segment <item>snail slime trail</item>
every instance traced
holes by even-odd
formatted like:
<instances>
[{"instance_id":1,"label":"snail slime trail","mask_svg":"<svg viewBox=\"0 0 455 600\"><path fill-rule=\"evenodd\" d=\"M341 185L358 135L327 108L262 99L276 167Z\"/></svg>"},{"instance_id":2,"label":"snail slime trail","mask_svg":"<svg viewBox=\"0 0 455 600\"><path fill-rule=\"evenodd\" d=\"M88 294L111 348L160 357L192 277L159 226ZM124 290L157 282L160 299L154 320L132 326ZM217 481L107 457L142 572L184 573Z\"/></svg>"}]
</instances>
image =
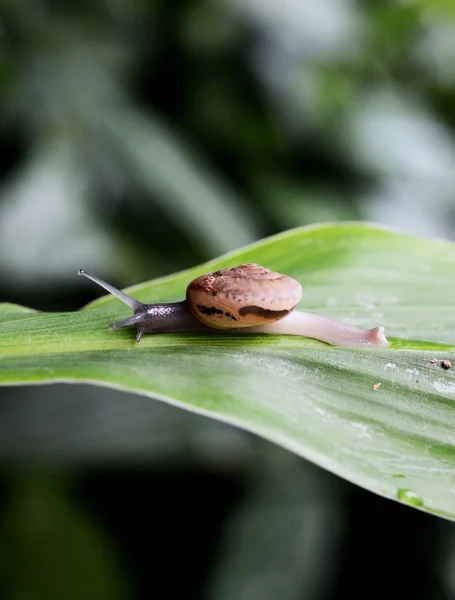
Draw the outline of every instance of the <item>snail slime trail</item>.
<instances>
[{"instance_id":1,"label":"snail slime trail","mask_svg":"<svg viewBox=\"0 0 455 600\"><path fill-rule=\"evenodd\" d=\"M299 282L289 276L277 273L257 264L249 263L203 275L192 280L187 286L185 299L180 302L145 304L127 295L98 277L80 268L78 274L89 279L116 297L133 310L133 315L119 322L111 324L109 328L113 330L132 325L137 326L136 342L140 341L142 335L146 333L175 333L217 330L228 330L234 333L263 333L279 335L295 335L313 338L332 345L348 348L386 348L388 344L383 327L363 330L324 316L294 310L302 298L302 288Z\"/></svg>"}]
</instances>

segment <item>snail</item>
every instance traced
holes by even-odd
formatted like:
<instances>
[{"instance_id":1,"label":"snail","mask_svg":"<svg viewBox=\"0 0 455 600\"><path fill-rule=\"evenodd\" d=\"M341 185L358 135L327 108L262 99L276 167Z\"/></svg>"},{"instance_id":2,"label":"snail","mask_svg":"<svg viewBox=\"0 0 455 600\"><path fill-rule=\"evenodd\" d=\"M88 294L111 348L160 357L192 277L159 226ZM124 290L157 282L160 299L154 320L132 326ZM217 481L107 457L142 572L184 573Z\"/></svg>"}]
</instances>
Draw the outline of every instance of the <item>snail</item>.
<instances>
[{"instance_id":1,"label":"snail","mask_svg":"<svg viewBox=\"0 0 455 600\"><path fill-rule=\"evenodd\" d=\"M96 276L82 269L77 272L102 287L130 307L134 313L131 317L110 325L111 330L135 324L137 329L136 342L139 342L144 333L171 333L197 331L224 330L243 332L297 335L316 339L332 345L350 348L384 348L389 346L382 326L367 330L362 330L324 316L294 310L301 300L302 288L299 282L289 276L280 274L256 264L249 263L200 276L190 282L187 287L185 301L160 304L145 304L127 295Z\"/></svg>"}]
</instances>

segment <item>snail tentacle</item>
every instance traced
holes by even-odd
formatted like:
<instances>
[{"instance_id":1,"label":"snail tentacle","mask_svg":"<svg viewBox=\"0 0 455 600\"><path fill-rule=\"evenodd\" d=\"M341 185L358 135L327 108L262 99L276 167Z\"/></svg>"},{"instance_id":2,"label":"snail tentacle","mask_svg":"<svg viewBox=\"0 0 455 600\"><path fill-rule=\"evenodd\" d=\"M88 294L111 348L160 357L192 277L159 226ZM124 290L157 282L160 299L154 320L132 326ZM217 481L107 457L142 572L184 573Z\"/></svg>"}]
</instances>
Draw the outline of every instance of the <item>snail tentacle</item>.
<instances>
[{"instance_id":1,"label":"snail tentacle","mask_svg":"<svg viewBox=\"0 0 455 600\"><path fill-rule=\"evenodd\" d=\"M78 274L79 276L83 276L89 279L119 299L125 304L134 310L138 309L142 304L142 303L131 297L95 275L88 272L83 269L79 269Z\"/></svg>"}]
</instances>

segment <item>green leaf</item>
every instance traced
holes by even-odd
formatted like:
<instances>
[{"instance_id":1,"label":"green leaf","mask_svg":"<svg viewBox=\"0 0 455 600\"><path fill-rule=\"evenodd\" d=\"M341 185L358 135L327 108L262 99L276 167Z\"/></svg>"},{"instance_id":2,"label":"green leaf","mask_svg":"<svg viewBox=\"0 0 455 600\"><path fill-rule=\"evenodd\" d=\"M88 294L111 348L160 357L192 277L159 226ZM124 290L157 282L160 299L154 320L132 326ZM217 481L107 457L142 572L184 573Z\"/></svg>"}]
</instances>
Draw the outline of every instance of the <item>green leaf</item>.
<instances>
[{"instance_id":1,"label":"green leaf","mask_svg":"<svg viewBox=\"0 0 455 600\"><path fill-rule=\"evenodd\" d=\"M256 262L298 278L304 288L302 307L364 327L383 325L391 344L386 350L350 350L331 347L314 340L289 336L224 334L146 335L137 346L131 328L109 333L107 325L130 314L128 308L112 297L101 298L78 313L52 314L12 312L10 304L1 314L0 384L67 382L88 382L133 391L226 422L255 433L367 489L424 510L455 520L454 450L455 428L455 378L452 369L446 370L431 359L455 361L455 310L452 304L455 287L455 246L447 242L429 240L388 231L371 225L347 223L292 230L260 242L205 265L129 289L134 296L143 301L182 300L187 282L199 273L244 262Z\"/></svg>"}]
</instances>

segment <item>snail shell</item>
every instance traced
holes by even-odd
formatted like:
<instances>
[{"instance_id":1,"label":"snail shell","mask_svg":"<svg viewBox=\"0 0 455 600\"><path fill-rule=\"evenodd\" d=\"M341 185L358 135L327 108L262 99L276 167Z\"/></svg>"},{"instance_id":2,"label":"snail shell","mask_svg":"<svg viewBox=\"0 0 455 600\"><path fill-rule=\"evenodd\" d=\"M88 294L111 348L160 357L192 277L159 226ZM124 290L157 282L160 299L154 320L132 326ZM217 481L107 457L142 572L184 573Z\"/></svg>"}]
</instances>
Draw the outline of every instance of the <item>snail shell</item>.
<instances>
[{"instance_id":1,"label":"snail shell","mask_svg":"<svg viewBox=\"0 0 455 600\"><path fill-rule=\"evenodd\" d=\"M254 263L250 263L227 269L223 269L215 272L203 275L191 281L187 287L186 298L189 308L193 315L204 324L216 329L240 328L271 323L288 315L300 302L302 295L302 288L299 282L289 276L280 274Z\"/></svg>"}]
</instances>

